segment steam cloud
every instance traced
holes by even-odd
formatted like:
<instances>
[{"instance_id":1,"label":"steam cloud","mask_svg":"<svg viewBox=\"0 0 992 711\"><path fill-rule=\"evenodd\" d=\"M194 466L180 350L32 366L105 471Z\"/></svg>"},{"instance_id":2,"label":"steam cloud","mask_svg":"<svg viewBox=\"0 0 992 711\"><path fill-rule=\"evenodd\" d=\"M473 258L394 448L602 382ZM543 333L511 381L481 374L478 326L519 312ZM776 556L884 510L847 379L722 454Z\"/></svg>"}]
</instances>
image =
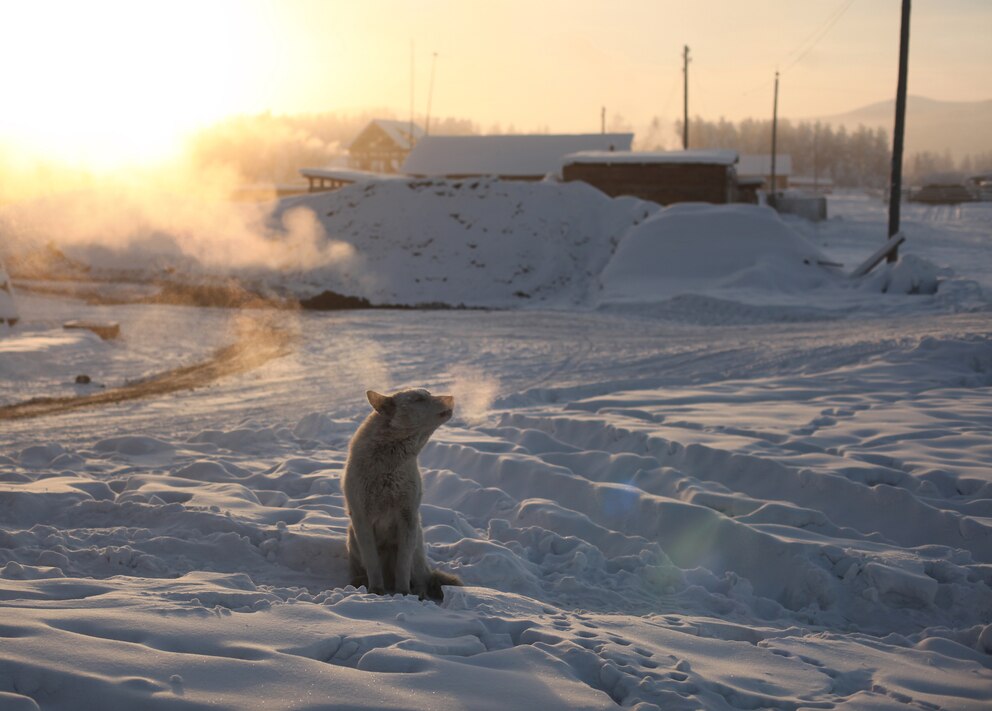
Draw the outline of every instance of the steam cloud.
<instances>
[{"instance_id":1,"label":"steam cloud","mask_svg":"<svg viewBox=\"0 0 992 711\"><path fill-rule=\"evenodd\" d=\"M0 245L8 254L26 253L50 244L88 265L116 269L141 269L170 267L224 274L251 272L253 268L288 271L345 262L354 256L351 245L328 238L315 214L306 208L290 209L277 220L271 218L271 205L263 203L231 202L229 197L241 182L229 170L198 170L174 168L134 173L127 182L120 177L104 178L83 187L3 206L0 210L0 231L6 244Z\"/></svg>"},{"instance_id":2,"label":"steam cloud","mask_svg":"<svg viewBox=\"0 0 992 711\"><path fill-rule=\"evenodd\" d=\"M455 416L469 426L477 426L482 424L486 421L493 403L499 392L499 381L478 368L467 366L458 366L451 371L452 382L451 391L455 398Z\"/></svg>"}]
</instances>

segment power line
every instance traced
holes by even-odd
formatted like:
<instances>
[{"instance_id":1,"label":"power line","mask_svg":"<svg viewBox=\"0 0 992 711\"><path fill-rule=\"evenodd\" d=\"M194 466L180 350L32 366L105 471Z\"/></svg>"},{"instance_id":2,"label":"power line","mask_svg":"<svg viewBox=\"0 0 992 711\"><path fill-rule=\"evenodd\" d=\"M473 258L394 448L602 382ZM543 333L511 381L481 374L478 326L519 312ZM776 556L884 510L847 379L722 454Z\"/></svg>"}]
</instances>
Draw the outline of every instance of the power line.
<instances>
[{"instance_id":1,"label":"power line","mask_svg":"<svg viewBox=\"0 0 992 711\"><path fill-rule=\"evenodd\" d=\"M848 0L845 4L841 6L826 20L824 25L813 33L802 43L793 50L783 59L783 63L792 55L800 52L796 58L782 69L783 74L800 62L828 33L853 4L855 0Z\"/></svg>"},{"instance_id":2,"label":"power line","mask_svg":"<svg viewBox=\"0 0 992 711\"><path fill-rule=\"evenodd\" d=\"M802 60L828 33L853 4L855 0L847 0L840 5L825 19L823 23L792 50L786 54L778 64L784 64L790 57L797 55L794 60L790 62L781 70L780 74L784 74ZM774 79L768 79L739 94L736 101L728 108L734 108L740 105L748 95L766 88L774 84Z\"/></svg>"}]
</instances>

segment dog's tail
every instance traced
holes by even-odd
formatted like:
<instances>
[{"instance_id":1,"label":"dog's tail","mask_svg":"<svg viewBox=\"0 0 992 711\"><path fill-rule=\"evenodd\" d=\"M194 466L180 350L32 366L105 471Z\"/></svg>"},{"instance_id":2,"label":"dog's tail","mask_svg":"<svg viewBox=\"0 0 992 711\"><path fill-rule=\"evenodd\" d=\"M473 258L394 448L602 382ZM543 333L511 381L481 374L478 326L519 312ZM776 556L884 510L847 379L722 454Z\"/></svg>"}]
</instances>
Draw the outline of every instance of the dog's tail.
<instances>
[{"instance_id":1,"label":"dog's tail","mask_svg":"<svg viewBox=\"0 0 992 711\"><path fill-rule=\"evenodd\" d=\"M428 585L427 595L431 599L439 602L443 600L443 592L442 585L460 586L464 585L459 576L436 569L432 569Z\"/></svg>"}]
</instances>

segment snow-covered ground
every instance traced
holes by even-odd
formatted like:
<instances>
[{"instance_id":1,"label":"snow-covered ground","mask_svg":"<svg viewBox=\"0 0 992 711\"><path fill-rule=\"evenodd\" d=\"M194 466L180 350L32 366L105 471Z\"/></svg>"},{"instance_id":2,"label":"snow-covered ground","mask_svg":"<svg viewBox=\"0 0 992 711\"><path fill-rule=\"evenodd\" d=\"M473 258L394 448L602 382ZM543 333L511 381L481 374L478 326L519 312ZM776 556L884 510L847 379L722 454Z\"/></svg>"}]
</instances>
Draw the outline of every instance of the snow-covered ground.
<instances>
[{"instance_id":1,"label":"snow-covered ground","mask_svg":"<svg viewBox=\"0 0 992 711\"><path fill-rule=\"evenodd\" d=\"M418 191L396 182L363 202L347 192L292 200L283 206L320 205L321 224L350 257L281 279L304 294L325 286L375 299L526 306L504 311L283 312L141 305L105 306L19 294L20 324L0 340L0 403L89 392L200 360L260 319L295 344L292 354L192 391L32 419L0 420L0 709L258 708L642 708L986 708L992 691L992 209L904 207L904 260L859 282L805 261L821 255L851 269L883 241L884 205L853 194L831 199L831 220L818 226L743 208L710 209L702 226L691 227L698 206L663 211L635 200L610 201L580 186L435 186L432 213L386 209ZM409 385L456 395L456 420L439 430L421 457L425 483L424 520L430 558L464 578L466 588L447 588L444 604L375 596L348 587L340 474L349 437L368 409L363 392ZM57 328L69 317L121 322L121 341ZM699 257L728 246L727 224L755 242L718 265ZM444 223L451 228L426 245L416 235ZM666 280L644 278L649 258ZM496 194L492 201L465 198L482 188ZM450 282L415 281L434 270Z\"/></svg>"}]
</instances>

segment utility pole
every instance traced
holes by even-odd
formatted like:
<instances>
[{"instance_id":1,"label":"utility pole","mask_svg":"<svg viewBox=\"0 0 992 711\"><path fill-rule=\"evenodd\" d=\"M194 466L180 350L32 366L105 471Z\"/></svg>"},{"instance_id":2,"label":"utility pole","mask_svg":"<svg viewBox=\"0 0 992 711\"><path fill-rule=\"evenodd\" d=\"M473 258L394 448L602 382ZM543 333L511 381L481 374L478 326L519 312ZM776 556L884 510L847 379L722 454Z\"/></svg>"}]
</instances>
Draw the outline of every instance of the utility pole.
<instances>
[{"instance_id":1,"label":"utility pole","mask_svg":"<svg viewBox=\"0 0 992 711\"><path fill-rule=\"evenodd\" d=\"M776 201L776 169L777 147L777 120L778 104L779 82L779 72L776 70L775 78L773 110L772 132L771 149L771 174L770 179L771 183L770 187L769 198L774 208Z\"/></svg>"},{"instance_id":2,"label":"utility pole","mask_svg":"<svg viewBox=\"0 0 992 711\"><path fill-rule=\"evenodd\" d=\"M814 193L819 193L818 178L818 148L820 127L820 123L818 120L814 126L813 149L813 160L814 182Z\"/></svg>"},{"instance_id":3,"label":"utility pole","mask_svg":"<svg viewBox=\"0 0 992 711\"><path fill-rule=\"evenodd\" d=\"M425 125L425 135L429 135L430 133L431 106L434 86L436 63L438 55L437 52L433 52L430 80Z\"/></svg>"},{"instance_id":4,"label":"utility pole","mask_svg":"<svg viewBox=\"0 0 992 711\"><path fill-rule=\"evenodd\" d=\"M601 109L601 134L605 135L606 131L606 108L604 105Z\"/></svg>"},{"instance_id":5,"label":"utility pole","mask_svg":"<svg viewBox=\"0 0 992 711\"><path fill-rule=\"evenodd\" d=\"M684 86L683 133L683 149L688 151L689 143L689 124L688 101L688 77L689 49L688 45L684 45L683 60Z\"/></svg>"},{"instance_id":6,"label":"utility pole","mask_svg":"<svg viewBox=\"0 0 992 711\"><path fill-rule=\"evenodd\" d=\"M910 0L902 0L899 67L896 102L890 186L888 235L890 239L899 232L900 222L900 207L902 188L902 167L906 102L910 19ZM887 256L887 262L895 262L898 258L898 244Z\"/></svg>"}]
</instances>

